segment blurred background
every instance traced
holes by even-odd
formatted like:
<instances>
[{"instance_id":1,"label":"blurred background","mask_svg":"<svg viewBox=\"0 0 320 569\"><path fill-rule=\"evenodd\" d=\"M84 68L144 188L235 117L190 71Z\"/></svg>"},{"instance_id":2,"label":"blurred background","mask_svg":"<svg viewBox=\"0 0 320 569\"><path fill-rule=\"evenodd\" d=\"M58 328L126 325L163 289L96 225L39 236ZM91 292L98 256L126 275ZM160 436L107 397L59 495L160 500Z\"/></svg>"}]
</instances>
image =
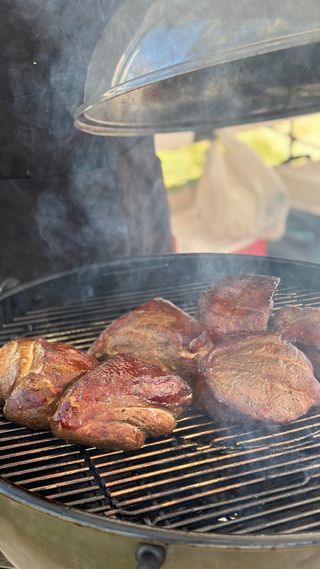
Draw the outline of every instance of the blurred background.
<instances>
[{"instance_id":1,"label":"blurred background","mask_svg":"<svg viewBox=\"0 0 320 569\"><path fill-rule=\"evenodd\" d=\"M192 132L155 135L156 151L161 161L165 185L168 193L175 252L234 252L274 256L316 262L320 262L320 249L318 245L320 237L320 114L311 114L290 119L247 125L210 132L199 135ZM224 202L219 203L222 195Z\"/></svg>"}]
</instances>

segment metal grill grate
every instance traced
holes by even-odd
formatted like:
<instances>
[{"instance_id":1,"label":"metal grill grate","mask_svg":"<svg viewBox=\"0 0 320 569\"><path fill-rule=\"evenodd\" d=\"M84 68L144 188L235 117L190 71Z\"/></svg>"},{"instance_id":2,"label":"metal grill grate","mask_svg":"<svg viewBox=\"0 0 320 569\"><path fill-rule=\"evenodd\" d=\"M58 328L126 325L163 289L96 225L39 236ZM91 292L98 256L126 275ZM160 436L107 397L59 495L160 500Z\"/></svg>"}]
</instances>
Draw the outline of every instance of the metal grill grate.
<instances>
[{"instance_id":1,"label":"metal grill grate","mask_svg":"<svg viewBox=\"0 0 320 569\"><path fill-rule=\"evenodd\" d=\"M320 529L320 414L316 413L280 428L227 426L218 425L208 418L194 412L180 421L172 437L153 441L137 452L108 452L93 448L78 447L56 439L48 432L36 432L11 424L2 415L0 422L0 467L3 477L28 490L48 499L99 515L148 525L192 531L245 534L284 532L289 533ZM160 295L174 302L192 314L199 294L207 287L207 282L199 284L96 297L86 302L75 302L46 309L29 311L3 326L0 332L0 342L4 343L13 337L41 335L52 341L59 339L85 349L110 321L151 297ZM320 306L320 294L308 291L283 289L276 296L275 309L287 304Z\"/></svg>"}]
</instances>

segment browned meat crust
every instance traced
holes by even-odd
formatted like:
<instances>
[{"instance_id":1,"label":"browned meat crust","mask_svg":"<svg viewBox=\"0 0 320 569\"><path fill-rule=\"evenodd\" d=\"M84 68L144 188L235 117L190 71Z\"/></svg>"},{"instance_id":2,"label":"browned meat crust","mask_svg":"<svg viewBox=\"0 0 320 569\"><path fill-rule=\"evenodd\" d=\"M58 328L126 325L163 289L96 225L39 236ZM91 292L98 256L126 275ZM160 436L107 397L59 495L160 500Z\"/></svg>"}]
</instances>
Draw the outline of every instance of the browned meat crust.
<instances>
[{"instance_id":1,"label":"browned meat crust","mask_svg":"<svg viewBox=\"0 0 320 569\"><path fill-rule=\"evenodd\" d=\"M297 347L305 354L311 363L313 367L314 371L314 374L317 379L320 380L320 348L301 343L297 343Z\"/></svg>"},{"instance_id":2,"label":"browned meat crust","mask_svg":"<svg viewBox=\"0 0 320 569\"><path fill-rule=\"evenodd\" d=\"M170 302L160 298L156 298L147 302L136 309L115 320L112 324L105 329L91 347L88 353L99 359L112 356L118 353L131 353L157 366L174 371L186 379L192 379L195 372L195 357L189 348L190 341L198 335L200 330L196 320Z\"/></svg>"},{"instance_id":3,"label":"browned meat crust","mask_svg":"<svg viewBox=\"0 0 320 569\"><path fill-rule=\"evenodd\" d=\"M3 401L8 397L14 385L17 383L28 373L36 355L43 345L43 339L38 339L20 338L22 339L10 341L0 349L0 400Z\"/></svg>"},{"instance_id":4,"label":"browned meat crust","mask_svg":"<svg viewBox=\"0 0 320 569\"><path fill-rule=\"evenodd\" d=\"M51 429L55 435L69 441L81 444L94 445L101 448L131 450L140 448L144 444L146 437L157 437L170 434L176 426L176 420L192 402L192 392L188 385L178 376L136 358L130 354L118 354L86 374L72 384L61 399L51 422Z\"/></svg>"},{"instance_id":5,"label":"browned meat crust","mask_svg":"<svg viewBox=\"0 0 320 569\"><path fill-rule=\"evenodd\" d=\"M270 276L250 275L237 275L226 277L222 279L200 297L198 304L198 318L201 324L208 332L213 340L225 334L244 333L258 333L266 330L273 307L273 296L280 282L279 278Z\"/></svg>"},{"instance_id":6,"label":"browned meat crust","mask_svg":"<svg viewBox=\"0 0 320 569\"><path fill-rule=\"evenodd\" d=\"M11 421L33 428L48 427L49 423L59 397L67 385L76 378L96 365L94 358L82 353L72 346L56 342L50 343L42 339L27 340L23 338L7 345L2 351L0 384L2 384L2 393L6 400L4 411L5 416Z\"/></svg>"},{"instance_id":7,"label":"browned meat crust","mask_svg":"<svg viewBox=\"0 0 320 569\"><path fill-rule=\"evenodd\" d=\"M296 344L299 349L304 352L312 364L314 369L315 376L320 380L320 308L290 306L286 306L276 312L271 324L274 329L285 339Z\"/></svg>"},{"instance_id":8,"label":"browned meat crust","mask_svg":"<svg viewBox=\"0 0 320 569\"><path fill-rule=\"evenodd\" d=\"M214 417L219 414L221 409L247 416L254 420L261 420L273 423L286 423L294 420L306 414L311 408L320 404L320 385L314 377L312 365L303 353L287 342L281 340L280 336L274 333L265 333L252 336L229 338L223 341L200 360L199 365L199 380L197 384L195 396L199 406L210 415Z\"/></svg>"},{"instance_id":9,"label":"browned meat crust","mask_svg":"<svg viewBox=\"0 0 320 569\"><path fill-rule=\"evenodd\" d=\"M291 342L296 342L313 346L320 348L320 308L307 307L303 308L295 306L287 306L277 311L272 320L272 326L276 331L280 333L283 338Z\"/></svg>"}]
</instances>

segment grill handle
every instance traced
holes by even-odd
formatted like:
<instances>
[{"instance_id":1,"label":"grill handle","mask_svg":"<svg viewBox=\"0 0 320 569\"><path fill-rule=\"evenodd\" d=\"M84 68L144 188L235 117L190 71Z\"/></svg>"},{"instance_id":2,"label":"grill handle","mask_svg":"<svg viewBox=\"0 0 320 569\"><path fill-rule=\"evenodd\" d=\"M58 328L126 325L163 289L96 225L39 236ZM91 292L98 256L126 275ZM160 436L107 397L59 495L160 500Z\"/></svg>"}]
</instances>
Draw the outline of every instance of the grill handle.
<instances>
[{"instance_id":1,"label":"grill handle","mask_svg":"<svg viewBox=\"0 0 320 569\"><path fill-rule=\"evenodd\" d=\"M136 556L137 562L136 569L160 569L163 565L165 561L166 553L164 548L160 546L156 546L149 544L142 544L137 547Z\"/></svg>"}]
</instances>

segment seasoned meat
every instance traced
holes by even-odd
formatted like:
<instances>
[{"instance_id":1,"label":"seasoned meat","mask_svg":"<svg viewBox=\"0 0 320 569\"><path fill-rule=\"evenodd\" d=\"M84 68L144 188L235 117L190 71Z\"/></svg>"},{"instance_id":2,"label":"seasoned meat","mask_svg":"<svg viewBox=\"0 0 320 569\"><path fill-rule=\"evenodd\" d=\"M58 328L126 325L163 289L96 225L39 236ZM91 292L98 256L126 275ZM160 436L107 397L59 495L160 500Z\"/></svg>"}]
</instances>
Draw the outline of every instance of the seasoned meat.
<instances>
[{"instance_id":1,"label":"seasoned meat","mask_svg":"<svg viewBox=\"0 0 320 569\"><path fill-rule=\"evenodd\" d=\"M303 308L295 306L288 306L281 309L277 312L272 320L272 327L285 339L296 344L299 349L304 352L313 365L315 376L320 380L320 308L307 307Z\"/></svg>"},{"instance_id":2,"label":"seasoned meat","mask_svg":"<svg viewBox=\"0 0 320 569\"><path fill-rule=\"evenodd\" d=\"M146 438L170 434L176 426L176 420L191 403L192 399L191 389L180 377L134 357L130 354L118 354L87 373L70 386L60 401L51 423L51 429L55 435L69 441L81 444L94 445L101 448L131 450L140 448L144 443Z\"/></svg>"},{"instance_id":3,"label":"seasoned meat","mask_svg":"<svg viewBox=\"0 0 320 569\"><path fill-rule=\"evenodd\" d=\"M201 334L192 340L189 345L191 351L194 353L194 352L199 353L203 352L203 350L206 352L213 348L213 343L210 336L207 331L202 331Z\"/></svg>"},{"instance_id":4,"label":"seasoned meat","mask_svg":"<svg viewBox=\"0 0 320 569\"><path fill-rule=\"evenodd\" d=\"M5 377L11 376L9 367L12 363L16 380L11 383L11 391L7 392L9 381L5 381L5 390L6 403L4 409L5 416L11 421L33 428L48 427L50 419L53 413L59 397L65 388L76 378L96 365L96 361L91 357L66 344L58 343L50 343L42 339L29 340L29 344L23 339L16 341L17 346L7 350L3 353L9 353ZM25 361L19 363L19 358L25 357Z\"/></svg>"},{"instance_id":5,"label":"seasoned meat","mask_svg":"<svg viewBox=\"0 0 320 569\"><path fill-rule=\"evenodd\" d=\"M272 326L276 331L280 333L283 338L291 342L298 342L320 348L320 308L312 308L308 307L302 308L295 306L287 306L277 311L272 321Z\"/></svg>"},{"instance_id":6,"label":"seasoned meat","mask_svg":"<svg viewBox=\"0 0 320 569\"><path fill-rule=\"evenodd\" d=\"M266 330L273 307L273 296L281 279L276 277L255 275L234 275L223 278L201 296L198 303L198 319L201 324L209 333L213 340L225 334L244 333L258 333Z\"/></svg>"},{"instance_id":7,"label":"seasoned meat","mask_svg":"<svg viewBox=\"0 0 320 569\"><path fill-rule=\"evenodd\" d=\"M199 406L210 415L214 417L224 412L230 415L244 415L256 420L261 420L273 423L286 423L294 420L306 414L312 407L320 405L320 385L314 377L312 365L303 353L289 343L281 340L280 336L274 333L265 333L251 336L227 338L199 361L199 379L196 389L196 398Z\"/></svg>"},{"instance_id":8,"label":"seasoned meat","mask_svg":"<svg viewBox=\"0 0 320 569\"><path fill-rule=\"evenodd\" d=\"M112 324L105 329L91 347L88 353L99 359L121 353L131 353L153 364L177 373L186 379L191 379L195 371L195 358L189 347L189 342L199 334L199 326L197 321L170 302L160 298L156 298L147 302L136 309L115 320Z\"/></svg>"},{"instance_id":9,"label":"seasoned meat","mask_svg":"<svg viewBox=\"0 0 320 569\"><path fill-rule=\"evenodd\" d=\"M314 371L314 374L317 379L320 380L320 348L306 344L301 343L297 343L296 345L298 349L300 349L307 357L311 363L313 367Z\"/></svg>"},{"instance_id":10,"label":"seasoned meat","mask_svg":"<svg viewBox=\"0 0 320 569\"><path fill-rule=\"evenodd\" d=\"M7 398L14 385L22 379L29 371L35 356L42 344L43 340L42 339L38 339L20 338L22 339L10 341L0 349L0 400L3 401Z\"/></svg>"}]
</instances>

